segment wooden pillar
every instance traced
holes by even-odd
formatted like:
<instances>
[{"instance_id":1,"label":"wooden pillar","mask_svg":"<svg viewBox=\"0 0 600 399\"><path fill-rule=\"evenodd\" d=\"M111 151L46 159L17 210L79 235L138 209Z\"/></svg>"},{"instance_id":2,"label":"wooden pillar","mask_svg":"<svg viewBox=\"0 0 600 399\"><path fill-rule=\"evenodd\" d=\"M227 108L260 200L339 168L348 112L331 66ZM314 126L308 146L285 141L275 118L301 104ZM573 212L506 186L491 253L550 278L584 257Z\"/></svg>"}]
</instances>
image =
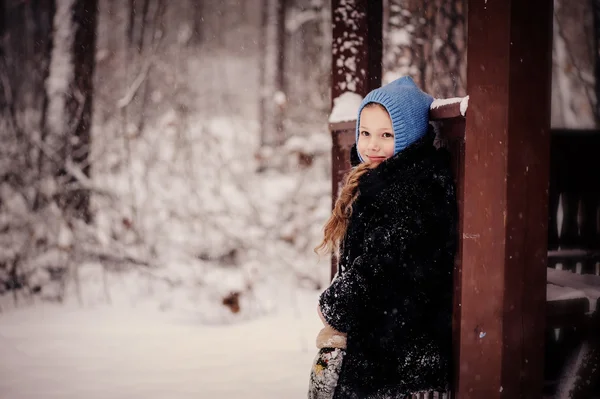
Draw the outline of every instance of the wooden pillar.
<instances>
[{"instance_id":1,"label":"wooden pillar","mask_svg":"<svg viewBox=\"0 0 600 399\"><path fill-rule=\"evenodd\" d=\"M461 289L460 300L461 311L458 383L458 398L541 398L544 365L543 359L547 244L547 194L549 170L552 0L468 0L468 25L467 91L470 97L469 110L466 120L464 183L462 224L463 228Z\"/></svg>"},{"instance_id":2,"label":"wooden pillar","mask_svg":"<svg viewBox=\"0 0 600 399\"><path fill-rule=\"evenodd\" d=\"M383 48L382 41L382 28L383 6L382 0L332 0L332 22L333 26L332 49L332 102L345 92L353 92L364 96L370 91L381 85Z\"/></svg>"},{"instance_id":3,"label":"wooden pillar","mask_svg":"<svg viewBox=\"0 0 600 399\"><path fill-rule=\"evenodd\" d=\"M357 93L363 97L375 88L381 86L382 72L382 27L383 5L382 0L332 0L332 20L333 24L331 93L332 103L344 93L348 92ZM330 129L332 136L332 206L337 198L339 187L345 173L350 169L349 152L355 140L355 119L331 124ZM336 261L332 259L331 272L332 278L336 271Z\"/></svg>"}]
</instances>

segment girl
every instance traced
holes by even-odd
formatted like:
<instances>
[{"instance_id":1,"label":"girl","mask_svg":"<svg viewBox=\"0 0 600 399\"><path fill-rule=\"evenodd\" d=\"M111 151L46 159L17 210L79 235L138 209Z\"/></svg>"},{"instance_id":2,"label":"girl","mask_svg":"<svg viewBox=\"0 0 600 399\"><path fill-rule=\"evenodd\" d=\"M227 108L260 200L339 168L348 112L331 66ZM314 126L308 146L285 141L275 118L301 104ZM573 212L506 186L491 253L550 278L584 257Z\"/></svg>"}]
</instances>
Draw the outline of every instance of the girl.
<instances>
[{"instance_id":1,"label":"girl","mask_svg":"<svg viewBox=\"0 0 600 399\"><path fill-rule=\"evenodd\" d=\"M309 398L404 398L419 392L447 392L451 378L452 333L451 329L454 256L455 252L456 206L454 186L446 151L433 147L434 133L429 127L429 110L433 98L417 88L410 77L403 77L368 94L359 108L356 133L356 143L351 152L352 169L347 176L330 218L324 227L324 239L317 249L326 253L336 249L339 255L338 272L331 284L320 296L318 312L326 326L317 339L319 351L311 373Z\"/></svg>"}]
</instances>

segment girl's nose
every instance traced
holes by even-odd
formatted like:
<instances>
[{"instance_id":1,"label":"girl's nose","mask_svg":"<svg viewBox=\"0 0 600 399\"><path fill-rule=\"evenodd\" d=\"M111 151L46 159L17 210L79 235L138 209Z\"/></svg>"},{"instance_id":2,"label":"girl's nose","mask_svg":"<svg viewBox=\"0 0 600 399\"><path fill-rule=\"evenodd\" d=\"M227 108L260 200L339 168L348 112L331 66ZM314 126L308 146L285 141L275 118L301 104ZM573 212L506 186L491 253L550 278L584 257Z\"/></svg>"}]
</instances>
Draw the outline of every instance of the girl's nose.
<instances>
[{"instance_id":1,"label":"girl's nose","mask_svg":"<svg viewBox=\"0 0 600 399\"><path fill-rule=\"evenodd\" d=\"M372 139L369 143L369 148L372 150L377 150L379 149L379 145L378 140L374 139L374 140Z\"/></svg>"}]
</instances>

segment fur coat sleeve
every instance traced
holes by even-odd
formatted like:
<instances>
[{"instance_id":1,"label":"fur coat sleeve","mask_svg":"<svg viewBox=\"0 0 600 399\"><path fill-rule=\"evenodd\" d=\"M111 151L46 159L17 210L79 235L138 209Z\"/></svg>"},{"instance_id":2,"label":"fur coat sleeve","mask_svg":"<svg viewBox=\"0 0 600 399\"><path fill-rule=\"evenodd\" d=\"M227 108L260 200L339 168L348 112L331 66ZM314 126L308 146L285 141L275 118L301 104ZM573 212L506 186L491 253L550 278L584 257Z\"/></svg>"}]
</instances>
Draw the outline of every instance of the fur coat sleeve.
<instances>
[{"instance_id":1,"label":"fur coat sleeve","mask_svg":"<svg viewBox=\"0 0 600 399\"><path fill-rule=\"evenodd\" d=\"M420 242L419 238L425 233L423 225L427 223L428 216L421 207L411 206L414 202L397 199L386 212L375 212L370 221L366 223L363 241L363 251L344 273L339 273L331 284L322 294L320 298L321 311L327 322L338 331L348 333L360 323L359 316L382 310L380 305L386 301L386 296L392 291L401 295L394 287L397 282L411 280L411 275L407 269L415 266L411 260L415 243Z\"/></svg>"}]
</instances>

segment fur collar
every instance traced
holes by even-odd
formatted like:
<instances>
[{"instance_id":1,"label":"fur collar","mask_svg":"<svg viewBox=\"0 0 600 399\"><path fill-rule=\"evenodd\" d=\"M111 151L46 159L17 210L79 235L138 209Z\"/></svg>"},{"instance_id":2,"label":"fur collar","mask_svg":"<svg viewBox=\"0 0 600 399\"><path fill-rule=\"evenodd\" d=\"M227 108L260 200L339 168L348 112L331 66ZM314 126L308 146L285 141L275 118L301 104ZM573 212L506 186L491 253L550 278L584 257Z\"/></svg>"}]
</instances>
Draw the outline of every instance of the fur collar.
<instances>
[{"instance_id":1,"label":"fur collar","mask_svg":"<svg viewBox=\"0 0 600 399\"><path fill-rule=\"evenodd\" d=\"M402 151L396 154L383 162L375 168L368 171L360 178L359 185L359 191L361 196L371 197L380 194L383 189L391 185L401 184L406 177L411 176L427 167L432 162L432 156L436 153L436 149L433 144L435 134L431 131L423 137ZM352 148L350 158L353 166L357 166L360 162L355 144Z\"/></svg>"}]
</instances>

